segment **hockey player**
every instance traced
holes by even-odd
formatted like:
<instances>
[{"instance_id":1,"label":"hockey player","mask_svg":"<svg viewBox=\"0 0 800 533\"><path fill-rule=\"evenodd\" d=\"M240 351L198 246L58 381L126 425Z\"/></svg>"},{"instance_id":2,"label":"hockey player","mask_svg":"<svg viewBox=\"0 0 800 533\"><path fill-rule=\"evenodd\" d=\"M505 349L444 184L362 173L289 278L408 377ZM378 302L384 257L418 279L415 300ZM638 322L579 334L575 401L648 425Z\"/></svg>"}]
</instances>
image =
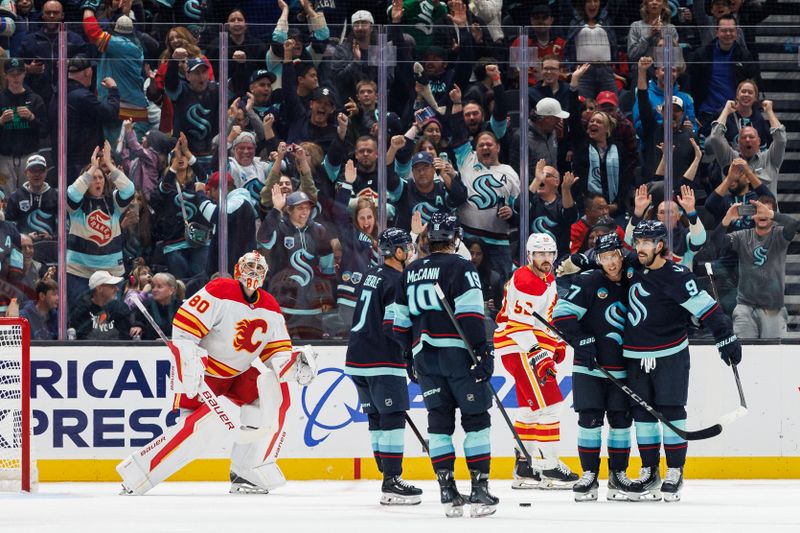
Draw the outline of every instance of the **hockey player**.
<instances>
[{"instance_id":1,"label":"hockey player","mask_svg":"<svg viewBox=\"0 0 800 533\"><path fill-rule=\"evenodd\" d=\"M602 434L605 415L610 427L607 440L609 471L607 500L628 500L626 493L632 483L626 475L630 451L630 433L631 419L628 396L594 368L597 364L620 380L625 379L625 362L622 356L622 337L627 309L627 279L623 277L623 246L615 232L597 238L593 249L603 270L594 270L574 277L567 296L559 300L553 312L553 323L568 335L575 351L572 376L574 409L578 414L578 451L584 476L572 487L576 502L597 500Z\"/></svg>"},{"instance_id":2,"label":"hockey player","mask_svg":"<svg viewBox=\"0 0 800 533\"><path fill-rule=\"evenodd\" d=\"M288 381L293 380L305 386L316 376L316 361L310 347L294 352L279 306L272 296L261 288L267 273L267 265L262 255L254 251L241 256L234 270L234 279L216 278L182 304L173 320L173 340L168 344L175 357L176 373L180 382L180 393L176 395L175 406L182 412L177 424L121 462L116 468L122 479L124 494L143 494L194 459L211 446L225 445L232 422L225 424L213 409L213 401L200 401L208 395L197 395L206 386L219 396L225 396L240 408L241 429L231 451L231 493L264 493L285 483L285 478L275 462L276 446L290 400Z\"/></svg>"},{"instance_id":3,"label":"hockey player","mask_svg":"<svg viewBox=\"0 0 800 533\"><path fill-rule=\"evenodd\" d=\"M381 505L415 505L421 502L421 490L408 484L401 479L404 444L405 412L409 409L408 390L404 355L392 332L396 298L403 267L413 248L411 237L404 229L389 228L380 233L378 245L385 263L367 270L357 296L357 302L346 357L345 370L356 386L363 411L367 414L374 455L378 468L384 474Z\"/></svg>"},{"instance_id":4,"label":"hockey player","mask_svg":"<svg viewBox=\"0 0 800 533\"><path fill-rule=\"evenodd\" d=\"M638 223L633 233L636 256L632 254L625 261L626 276L629 280L627 320L623 340L623 355L626 359L627 385L646 402L660 412L677 427L685 428L689 378L688 323L692 315L711 330L722 359L727 365L741 362L741 345L733 333L731 320L707 292L698 288L696 278L689 269L666 258L666 227L660 221L646 220ZM638 483L628 489L632 500L654 500L679 501L681 494L687 443L668 427L663 426L663 441L667 464L666 476L662 484L659 473L660 451L662 437L657 420L635 403L632 410L642 467Z\"/></svg>"},{"instance_id":5,"label":"hockey player","mask_svg":"<svg viewBox=\"0 0 800 533\"><path fill-rule=\"evenodd\" d=\"M526 247L528 264L517 269L506 287L503 305L498 316L494 339L495 353L502 357L503 364L515 380L519 408L514 425L529 454L538 461L529 465L521 450L515 450L517 458L513 475L512 488L570 489L579 478L559 459L557 447L560 437L560 426L558 411L563 398L556 379L556 365L565 359L565 343L556 339L547 327L534 318L533 310L550 321L557 299L556 286L552 271L557 249L554 239L549 234L535 233L529 236Z\"/></svg>"},{"instance_id":6,"label":"hockey player","mask_svg":"<svg viewBox=\"0 0 800 533\"><path fill-rule=\"evenodd\" d=\"M463 507L467 501L458 491L454 477L455 451L452 438L455 428L455 409L459 408L465 436L463 447L472 482L472 490L468 499L471 517L493 515L500 500L489 493L488 482L491 457L490 444L490 414L491 396L485 381L491 377L494 367L494 353L484 331L483 298L478 274L471 262L454 253L462 233L456 216L438 210L432 215L427 228L431 254L410 264L403 273L395 307L394 330L406 353L420 387L428 415L431 461L440 486L441 499L447 517L463 516ZM441 287L480 364L473 365L465 346L438 298L435 289L436 283Z\"/></svg>"}]
</instances>

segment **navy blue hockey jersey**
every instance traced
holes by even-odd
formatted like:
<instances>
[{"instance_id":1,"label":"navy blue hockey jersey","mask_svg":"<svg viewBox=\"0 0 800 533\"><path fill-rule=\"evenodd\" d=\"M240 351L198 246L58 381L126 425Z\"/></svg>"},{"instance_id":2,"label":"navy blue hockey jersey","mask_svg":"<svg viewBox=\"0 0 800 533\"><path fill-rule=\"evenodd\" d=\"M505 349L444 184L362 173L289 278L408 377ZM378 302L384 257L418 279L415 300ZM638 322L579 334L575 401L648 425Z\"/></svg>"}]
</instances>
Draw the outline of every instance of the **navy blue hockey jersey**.
<instances>
[{"instance_id":1,"label":"navy blue hockey jersey","mask_svg":"<svg viewBox=\"0 0 800 533\"><path fill-rule=\"evenodd\" d=\"M625 272L629 281L627 323L624 336L623 355L629 358L654 358L668 356L679 352L688 347L688 327L690 314L709 326L716 340L724 339L732 334L732 324L714 299L704 290L699 289L695 275L686 267L668 260L664 266L655 270L643 267L634 253L625 258Z\"/></svg>"},{"instance_id":2,"label":"navy blue hockey jersey","mask_svg":"<svg viewBox=\"0 0 800 533\"><path fill-rule=\"evenodd\" d=\"M623 334L626 322L628 286L624 277L620 282L611 281L599 268L573 277L568 294L564 297L559 299L553 312L553 323L569 336L575 350L573 371L598 377L605 377L597 370L591 370L587 368L589 357L595 356L599 365L620 379L626 376L624 359L622 355Z\"/></svg>"},{"instance_id":3,"label":"navy blue hockey jersey","mask_svg":"<svg viewBox=\"0 0 800 533\"><path fill-rule=\"evenodd\" d=\"M426 345L437 348L450 347L466 348L437 296L434 285L439 284L472 348L486 344L483 297L478 273L472 263L456 254L436 253L417 260L407 267L402 276L401 288L398 292L396 311L394 319L394 330L404 348L411 349L415 356Z\"/></svg>"},{"instance_id":4,"label":"navy blue hockey jersey","mask_svg":"<svg viewBox=\"0 0 800 533\"><path fill-rule=\"evenodd\" d=\"M401 347L397 342L392 331L395 316L396 298L402 273L388 266L377 266L367 271L357 293L357 301L346 356L345 370L347 374L362 376L391 375L406 377L406 364Z\"/></svg>"}]
</instances>

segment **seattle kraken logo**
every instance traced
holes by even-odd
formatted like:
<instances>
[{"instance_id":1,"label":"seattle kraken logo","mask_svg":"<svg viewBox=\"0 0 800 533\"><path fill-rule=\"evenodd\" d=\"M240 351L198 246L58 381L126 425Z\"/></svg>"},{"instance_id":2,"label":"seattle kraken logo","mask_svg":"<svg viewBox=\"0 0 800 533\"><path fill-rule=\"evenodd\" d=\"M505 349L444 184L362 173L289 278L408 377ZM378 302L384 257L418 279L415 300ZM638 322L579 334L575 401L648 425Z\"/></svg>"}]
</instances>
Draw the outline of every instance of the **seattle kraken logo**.
<instances>
[{"instance_id":1,"label":"seattle kraken logo","mask_svg":"<svg viewBox=\"0 0 800 533\"><path fill-rule=\"evenodd\" d=\"M605 312L605 318L610 325L621 332L624 331L626 308L621 302L615 302L607 308ZM620 334L616 332L611 332L604 335L609 338L621 345L623 344L622 338Z\"/></svg>"},{"instance_id":2,"label":"seattle kraken logo","mask_svg":"<svg viewBox=\"0 0 800 533\"><path fill-rule=\"evenodd\" d=\"M499 181L491 174L483 174L476 179L473 183L473 187L476 193L468 198L479 209L488 209L498 204L498 196L494 189L502 187L503 184Z\"/></svg>"},{"instance_id":3,"label":"seattle kraken logo","mask_svg":"<svg viewBox=\"0 0 800 533\"><path fill-rule=\"evenodd\" d=\"M291 256L289 261L291 265L298 273L288 277L303 287L307 286L313 278L313 272L312 268L308 262L314 258L314 256L303 248L294 252Z\"/></svg>"},{"instance_id":4,"label":"seattle kraken logo","mask_svg":"<svg viewBox=\"0 0 800 533\"><path fill-rule=\"evenodd\" d=\"M186 111L186 119L190 124L191 126L188 130L188 134L196 140L205 140L211 129L211 123L204 117L210 114L210 111L199 104L195 103Z\"/></svg>"},{"instance_id":5,"label":"seattle kraken logo","mask_svg":"<svg viewBox=\"0 0 800 533\"><path fill-rule=\"evenodd\" d=\"M531 224L532 233L544 233L552 237L555 242L556 236L551 230L557 226L557 222L553 221L553 220L546 216L540 216L533 220Z\"/></svg>"},{"instance_id":6,"label":"seattle kraken logo","mask_svg":"<svg viewBox=\"0 0 800 533\"><path fill-rule=\"evenodd\" d=\"M646 319L648 315L647 310L645 306L640 299L650 296L650 293L643 289L641 283L636 283L629 288L629 302L631 309L627 312L628 322L633 326L637 326L642 321Z\"/></svg>"},{"instance_id":7,"label":"seattle kraken logo","mask_svg":"<svg viewBox=\"0 0 800 533\"><path fill-rule=\"evenodd\" d=\"M768 258L768 250L762 246L758 246L758 247L754 249L754 265L759 266L763 266Z\"/></svg>"},{"instance_id":8,"label":"seattle kraken logo","mask_svg":"<svg viewBox=\"0 0 800 533\"><path fill-rule=\"evenodd\" d=\"M443 203L441 197L437 196L436 200L437 206L433 206L428 202L421 202L416 204L412 209L412 215L417 212L421 212L422 221L425 225L428 223L432 214L437 211L443 207Z\"/></svg>"},{"instance_id":9,"label":"seattle kraken logo","mask_svg":"<svg viewBox=\"0 0 800 533\"><path fill-rule=\"evenodd\" d=\"M186 212L186 220L192 220L197 212L197 208L192 201L195 195L190 193L182 192L183 199ZM181 203L177 193L172 202L179 208ZM175 216L181 217L184 215L179 211Z\"/></svg>"}]
</instances>

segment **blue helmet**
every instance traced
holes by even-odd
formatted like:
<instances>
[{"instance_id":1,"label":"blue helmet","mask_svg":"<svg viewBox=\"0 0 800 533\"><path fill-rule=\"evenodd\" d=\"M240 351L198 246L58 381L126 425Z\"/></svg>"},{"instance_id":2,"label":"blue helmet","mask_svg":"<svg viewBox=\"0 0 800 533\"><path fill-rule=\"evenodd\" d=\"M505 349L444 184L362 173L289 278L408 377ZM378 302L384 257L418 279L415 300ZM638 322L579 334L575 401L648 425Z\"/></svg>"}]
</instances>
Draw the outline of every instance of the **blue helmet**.
<instances>
[{"instance_id":1,"label":"blue helmet","mask_svg":"<svg viewBox=\"0 0 800 533\"><path fill-rule=\"evenodd\" d=\"M381 232L378 239L378 246L381 253L384 257L393 257L396 247L404 248L413 242L409 233L401 228L391 227Z\"/></svg>"},{"instance_id":2,"label":"blue helmet","mask_svg":"<svg viewBox=\"0 0 800 533\"><path fill-rule=\"evenodd\" d=\"M456 215L443 211L437 211L431 216L427 226L428 232L428 241L431 243L445 243L454 242L456 238L461 238L461 228Z\"/></svg>"},{"instance_id":3,"label":"blue helmet","mask_svg":"<svg viewBox=\"0 0 800 533\"><path fill-rule=\"evenodd\" d=\"M657 220L641 220L636 226L633 232L633 238L653 240L655 242L661 241L666 243L667 235L667 230L664 224Z\"/></svg>"},{"instance_id":4,"label":"blue helmet","mask_svg":"<svg viewBox=\"0 0 800 533\"><path fill-rule=\"evenodd\" d=\"M594 250L596 254L601 254L606 252L618 250L622 249L622 244L619 239L618 235L614 232L597 237L595 241Z\"/></svg>"}]
</instances>

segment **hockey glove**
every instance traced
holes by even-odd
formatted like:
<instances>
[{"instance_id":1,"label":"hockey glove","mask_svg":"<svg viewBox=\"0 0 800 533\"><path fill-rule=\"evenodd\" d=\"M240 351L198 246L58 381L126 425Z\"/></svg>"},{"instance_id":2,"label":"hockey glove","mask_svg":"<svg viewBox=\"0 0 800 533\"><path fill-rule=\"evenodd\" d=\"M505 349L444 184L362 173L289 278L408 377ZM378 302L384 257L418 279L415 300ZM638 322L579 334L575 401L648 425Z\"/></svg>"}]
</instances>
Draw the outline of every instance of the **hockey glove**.
<instances>
[{"instance_id":1,"label":"hockey glove","mask_svg":"<svg viewBox=\"0 0 800 533\"><path fill-rule=\"evenodd\" d=\"M317 354L310 345L306 345L293 351L293 356L296 355L296 371L295 378L298 384L302 386L306 386L310 384L316 376L318 371Z\"/></svg>"},{"instance_id":2,"label":"hockey glove","mask_svg":"<svg viewBox=\"0 0 800 533\"><path fill-rule=\"evenodd\" d=\"M417 377L413 365L414 361L413 360L413 354L410 350L404 354L406 366L407 375L409 379L412 383L418 383Z\"/></svg>"},{"instance_id":3,"label":"hockey glove","mask_svg":"<svg viewBox=\"0 0 800 533\"><path fill-rule=\"evenodd\" d=\"M488 343L475 348L475 354L478 360L478 364L471 367L470 372L477 382L485 381L492 377L494 366L494 349L492 344Z\"/></svg>"},{"instance_id":4,"label":"hockey glove","mask_svg":"<svg viewBox=\"0 0 800 533\"><path fill-rule=\"evenodd\" d=\"M584 364L590 371L596 369L596 355L595 336L589 336L573 340L572 345L575 352L575 362L578 364Z\"/></svg>"},{"instance_id":5,"label":"hockey glove","mask_svg":"<svg viewBox=\"0 0 800 533\"><path fill-rule=\"evenodd\" d=\"M566 344L562 342L562 343L558 344L554 353L553 358L556 364L560 364L565 360L566 354Z\"/></svg>"},{"instance_id":6,"label":"hockey glove","mask_svg":"<svg viewBox=\"0 0 800 533\"><path fill-rule=\"evenodd\" d=\"M722 360L729 366L732 364L740 364L742 357L741 344L735 334L717 342L716 345L720 353Z\"/></svg>"},{"instance_id":7,"label":"hockey glove","mask_svg":"<svg viewBox=\"0 0 800 533\"><path fill-rule=\"evenodd\" d=\"M530 364L534 369L536 375L540 385L544 385L550 375L555 376L557 372L556 370L555 363L550 353L546 350L537 347L536 346L533 351L529 352L528 357Z\"/></svg>"},{"instance_id":8,"label":"hockey glove","mask_svg":"<svg viewBox=\"0 0 800 533\"><path fill-rule=\"evenodd\" d=\"M81 6L83 10L90 10L96 13L100 8L101 0L85 0Z\"/></svg>"}]
</instances>

